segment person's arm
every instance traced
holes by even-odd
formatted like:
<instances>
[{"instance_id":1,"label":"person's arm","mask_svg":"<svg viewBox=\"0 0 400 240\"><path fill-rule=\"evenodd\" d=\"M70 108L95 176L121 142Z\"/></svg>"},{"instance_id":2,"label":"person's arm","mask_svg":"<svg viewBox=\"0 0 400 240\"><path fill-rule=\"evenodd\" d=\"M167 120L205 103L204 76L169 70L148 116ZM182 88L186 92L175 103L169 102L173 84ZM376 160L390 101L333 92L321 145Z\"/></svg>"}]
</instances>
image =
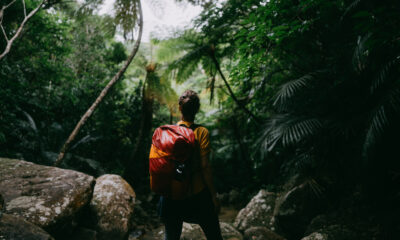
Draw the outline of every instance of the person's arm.
<instances>
[{"instance_id":1,"label":"person's arm","mask_svg":"<svg viewBox=\"0 0 400 240\"><path fill-rule=\"evenodd\" d=\"M209 163L208 158L209 153L204 156L202 156L202 169L203 177L208 188L211 194L212 198L217 214L219 213L220 209L220 204L216 196L216 191L213 183L212 170L212 169Z\"/></svg>"},{"instance_id":2,"label":"person's arm","mask_svg":"<svg viewBox=\"0 0 400 240\"><path fill-rule=\"evenodd\" d=\"M210 147L209 134L208 130L205 130L202 135L200 141L200 149L201 163L203 179L204 179L206 185L210 192L217 214L219 213L220 208L220 204L216 196L216 190L214 186L213 179L212 170L211 166L209 162Z\"/></svg>"}]
</instances>

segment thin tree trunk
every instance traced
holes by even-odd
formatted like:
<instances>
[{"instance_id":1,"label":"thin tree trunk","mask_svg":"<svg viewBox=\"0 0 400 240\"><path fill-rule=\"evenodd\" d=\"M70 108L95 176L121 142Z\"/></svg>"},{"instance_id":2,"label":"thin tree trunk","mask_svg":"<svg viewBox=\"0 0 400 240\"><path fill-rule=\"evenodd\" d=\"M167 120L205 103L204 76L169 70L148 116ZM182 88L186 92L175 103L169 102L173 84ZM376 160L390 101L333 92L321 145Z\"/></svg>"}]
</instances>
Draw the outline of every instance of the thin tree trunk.
<instances>
[{"instance_id":1,"label":"thin tree trunk","mask_svg":"<svg viewBox=\"0 0 400 240\"><path fill-rule=\"evenodd\" d=\"M6 8L7 8L15 2L15 0L9 4L5 6L3 6L0 10L0 27L6 41L7 42L5 50L0 55L0 61L10 52L12 45L14 42L20 35L27 21L37 13L43 4L45 0L42 0L38 6L27 15L26 12L25 1L23 0L24 14L24 18L21 24L14 35L11 39L8 39L8 37L6 33L2 24L2 21L4 16L4 12Z\"/></svg>"},{"instance_id":2,"label":"thin tree trunk","mask_svg":"<svg viewBox=\"0 0 400 240\"><path fill-rule=\"evenodd\" d=\"M259 123L259 119L243 105L239 102L232 90L223 73L220 67L219 63L216 58L215 55L211 55L211 57L218 71L226 86L230 95L237 105L243 110L251 117L252 117L255 122L258 123Z\"/></svg>"},{"instance_id":3,"label":"thin tree trunk","mask_svg":"<svg viewBox=\"0 0 400 240\"><path fill-rule=\"evenodd\" d=\"M138 38L136 42L130 55L124 65L116 75L112 79L102 91L98 97L92 105L82 117L61 149L57 159L54 164L56 166L60 165L68 148L70 144L75 138L81 128L92 114L98 105L104 98L110 89L122 76L132 61L136 54L139 48L141 40L143 29L143 15L142 8L140 0L138 2L140 19L139 20L139 33Z\"/></svg>"},{"instance_id":4,"label":"thin tree trunk","mask_svg":"<svg viewBox=\"0 0 400 240\"><path fill-rule=\"evenodd\" d=\"M240 133L240 129L235 116L234 117L233 115L232 120L233 133L239 146L241 157L242 159L238 161L237 168L238 169L243 169L245 173L243 177L247 178L245 182L251 181L251 176L253 176L252 171L253 173L253 167L252 169L251 161L247 147L243 141L244 137Z\"/></svg>"},{"instance_id":5,"label":"thin tree trunk","mask_svg":"<svg viewBox=\"0 0 400 240\"><path fill-rule=\"evenodd\" d=\"M147 71L145 83L144 82L142 93L142 112L141 121L139 127L139 132L135 142L135 146L129 158L126 162L126 165L123 174L124 179L134 186L138 179L144 179L148 172L147 166L147 162L144 160L149 156L147 151L151 145L146 141L151 132L152 127L153 115L153 111L154 97L150 94L149 83L150 79L154 73L153 71ZM132 163L135 159L137 164L133 165Z\"/></svg>"}]
</instances>

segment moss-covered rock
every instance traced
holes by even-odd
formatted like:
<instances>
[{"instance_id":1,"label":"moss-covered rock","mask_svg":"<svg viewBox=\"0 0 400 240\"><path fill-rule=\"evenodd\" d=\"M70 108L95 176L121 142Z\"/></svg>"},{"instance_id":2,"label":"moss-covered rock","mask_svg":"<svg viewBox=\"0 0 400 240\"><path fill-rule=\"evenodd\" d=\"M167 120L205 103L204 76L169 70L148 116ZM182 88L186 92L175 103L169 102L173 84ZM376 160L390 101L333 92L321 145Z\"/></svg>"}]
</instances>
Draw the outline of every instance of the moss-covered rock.
<instances>
[{"instance_id":1,"label":"moss-covered rock","mask_svg":"<svg viewBox=\"0 0 400 240\"><path fill-rule=\"evenodd\" d=\"M241 210L235 220L234 225L238 230L243 231L251 227L257 226L261 226L271 228L272 226L272 221L275 204L276 197L277 197L275 193L264 191L266 190L260 190L257 195L255 195L252 199L247 205L246 207Z\"/></svg>"},{"instance_id":2,"label":"moss-covered rock","mask_svg":"<svg viewBox=\"0 0 400 240\"><path fill-rule=\"evenodd\" d=\"M44 166L20 160L0 158L0 194L3 195L5 202L5 213L20 217L50 232L57 231L67 226L71 221L77 212L84 206L89 203L92 194L92 190L94 183L94 178L86 174L71 170L67 170L54 167Z\"/></svg>"},{"instance_id":3,"label":"moss-covered rock","mask_svg":"<svg viewBox=\"0 0 400 240\"><path fill-rule=\"evenodd\" d=\"M125 238L131 228L132 219L136 195L131 186L121 177L117 175L106 174L97 178L92 199L90 203L90 207L96 219L96 229L98 233L98 239L112 239L116 240Z\"/></svg>"},{"instance_id":4,"label":"moss-covered rock","mask_svg":"<svg viewBox=\"0 0 400 240\"><path fill-rule=\"evenodd\" d=\"M7 214L3 214L0 218L0 239L5 240L54 240L48 233L39 227L19 217Z\"/></svg>"}]
</instances>

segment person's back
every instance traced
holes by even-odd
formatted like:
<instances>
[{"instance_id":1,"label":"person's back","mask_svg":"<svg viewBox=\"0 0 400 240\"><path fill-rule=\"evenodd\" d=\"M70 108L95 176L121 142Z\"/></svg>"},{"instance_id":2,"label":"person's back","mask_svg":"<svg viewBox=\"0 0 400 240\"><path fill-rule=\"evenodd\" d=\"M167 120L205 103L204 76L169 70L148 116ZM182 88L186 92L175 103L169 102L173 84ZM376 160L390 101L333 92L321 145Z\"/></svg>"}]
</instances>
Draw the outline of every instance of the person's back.
<instances>
[{"instance_id":1,"label":"person's back","mask_svg":"<svg viewBox=\"0 0 400 240\"><path fill-rule=\"evenodd\" d=\"M159 213L165 226L165 240L179 240L181 234L183 222L196 223L200 225L208 240L222 240L218 218L219 204L216 197L216 192L213 186L211 168L208 159L209 159L210 147L209 133L207 129L194 123L196 113L198 112L200 105L199 99L197 95L194 91L186 90L179 99L179 109L182 115L182 119L176 124L194 129L196 144L196 150L194 155L191 160L191 166L190 187L187 198L181 200L177 200L161 196L159 206Z\"/></svg>"}]
</instances>

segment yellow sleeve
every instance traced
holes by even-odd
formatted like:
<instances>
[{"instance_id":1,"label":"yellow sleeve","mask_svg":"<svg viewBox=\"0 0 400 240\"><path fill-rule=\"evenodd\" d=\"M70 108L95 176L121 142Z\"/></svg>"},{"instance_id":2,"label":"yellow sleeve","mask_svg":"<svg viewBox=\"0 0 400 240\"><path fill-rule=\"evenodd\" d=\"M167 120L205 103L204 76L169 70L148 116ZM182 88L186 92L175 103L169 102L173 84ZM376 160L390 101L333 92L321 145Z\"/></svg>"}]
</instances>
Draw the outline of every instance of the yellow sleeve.
<instances>
[{"instance_id":1,"label":"yellow sleeve","mask_svg":"<svg viewBox=\"0 0 400 240\"><path fill-rule=\"evenodd\" d=\"M210 144L209 133L207 129L203 127L199 127L198 130L198 140L200 147L200 155L203 156L207 155L210 151Z\"/></svg>"}]
</instances>

